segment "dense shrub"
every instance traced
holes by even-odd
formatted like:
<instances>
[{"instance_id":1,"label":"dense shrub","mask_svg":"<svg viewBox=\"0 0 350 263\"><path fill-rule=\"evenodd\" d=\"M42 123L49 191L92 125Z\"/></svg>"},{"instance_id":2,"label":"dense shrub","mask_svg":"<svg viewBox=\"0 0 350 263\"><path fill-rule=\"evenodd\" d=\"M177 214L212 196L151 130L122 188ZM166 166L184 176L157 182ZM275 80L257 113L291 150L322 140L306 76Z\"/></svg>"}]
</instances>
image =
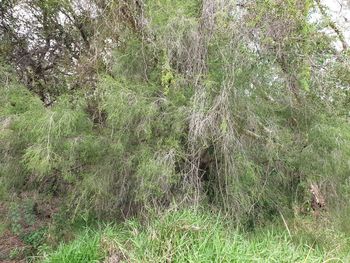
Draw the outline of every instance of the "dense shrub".
<instances>
[{"instance_id":1,"label":"dense shrub","mask_svg":"<svg viewBox=\"0 0 350 263\"><path fill-rule=\"evenodd\" d=\"M283 214L304 214L310 210L309 184L317 183L326 199L329 212L343 210L349 205L344 201L349 195L349 141L347 104L349 80L347 76L348 56L345 51L338 55L332 46L332 39L320 32L319 25L309 22L309 15L315 11L310 0L302 4L297 1L264 1L245 6L244 12L230 1L192 1L161 1L145 5L125 4L96 9L110 11L97 19L96 25L104 25L122 20L126 22L118 28L118 41L113 37L114 31L107 25L100 35L94 32L88 42L100 52L92 58L84 73L84 59L78 61L74 79L65 78L66 85L58 94L48 81L42 91L43 84L28 87L18 82L11 67L1 66L0 115L0 196L31 190L61 200L61 205L67 209L70 220L83 212L106 219L137 214L157 208L166 208L174 202L207 205L222 210L251 228ZM45 92L45 98L52 95L49 103L36 94ZM103 42L111 42L109 47L98 45ZM117 7L118 15L113 13L113 7ZM63 61L57 68L64 67ZM79 78L87 80L78 83Z\"/></svg>"}]
</instances>

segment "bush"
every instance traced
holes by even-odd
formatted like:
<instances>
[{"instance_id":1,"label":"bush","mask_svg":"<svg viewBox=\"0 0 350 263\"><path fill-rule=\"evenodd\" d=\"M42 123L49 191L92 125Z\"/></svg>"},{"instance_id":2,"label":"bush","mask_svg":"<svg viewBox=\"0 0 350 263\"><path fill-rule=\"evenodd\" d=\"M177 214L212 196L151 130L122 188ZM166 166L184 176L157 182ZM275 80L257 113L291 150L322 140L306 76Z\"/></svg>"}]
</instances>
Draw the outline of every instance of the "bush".
<instances>
[{"instance_id":1,"label":"bush","mask_svg":"<svg viewBox=\"0 0 350 263\"><path fill-rule=\"evenodd\" d=\"M18 83L10 67L1 65L0 92L0 195L6 197L7 193L20 193L29 189L62 200L61 205L68 208L69 218L73 221L81 214L108 219L142 214L155 208L164 209L175 203L205 204L229 214L237 221L250 228L263 224L282 213L292 217L297 207L304 211L310 210L309 183L317 183L325 196L329 207L335 214L349 205L344 202L349 196L348 172L349 140L346 106L348 99L346 69L348 62L346 54L339 55L339 60L333 59L331 40L318 31L307 17L313 10L310 0L300 5L298 1L268 1L251 4L244 16L231 1L180 2L165 1L137 6L130 3L125 5L111 4L108 16L97 19L101 25L126 23L117 28L118 37L108 35L108 27L90 43L100 54L91 53L93 76L77 71L73 73L84 79L78 86L67 78L56 83L69 83L57 93L52 87L52 99L41 101L37 93L41 88L42 98L48 98L51 89L33 81L26 87ZM98 47L103 42L109 42L111 46L102 52ZM108 62L104 63L94 58L104 55ZM71 75L69 66L65 73ZM113 14L114 6L119 13Z\"/></svg>"}]
</instances>

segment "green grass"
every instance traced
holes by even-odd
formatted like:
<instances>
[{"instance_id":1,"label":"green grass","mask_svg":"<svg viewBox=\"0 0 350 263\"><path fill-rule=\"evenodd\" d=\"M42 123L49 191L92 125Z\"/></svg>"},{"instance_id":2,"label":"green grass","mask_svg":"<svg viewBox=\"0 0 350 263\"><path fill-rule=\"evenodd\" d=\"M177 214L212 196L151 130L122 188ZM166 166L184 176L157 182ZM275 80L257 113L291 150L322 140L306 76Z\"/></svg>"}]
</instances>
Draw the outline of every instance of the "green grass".
<instances>
[{"instance_id":1,"label":"green grass","mask_svg":"<svg viewBox=\"0 0 350 263\"><path fill-rule=\"evenodd\" d=\"M96 262L100 262L104 258L104 254L100 246L100 242L101 234L97 232L87 231L80 236L72 242L68 244L62 244L58 247L56 251L52 252L48 255L43 256L46 258L42 262L49 263L79 263Z\"/></svg>"},{"instance_id":2,"label":"green grass","mask_svg":"<svg viewBox=\"0 0 350 263\"><path fill-rule=\"evenodd\" d=\"M311 247L304 243L295 243L285 230L262 230L252 234L245 234L225 223L224 217L205 214L188 210L177 212L170 212L151 221L146 226L134 221L129 221L119 228L110 226L97 231L86 230L72 242L68 244L63 244L55 251L44 256L43 262L49 263L54 262L66 263L85 262L100 262L107 257L120 259L116 262L237 262L322 262L331 259L332 255L315 246ZM336 258L327 262L343 262L340 255Z\"/></svg>"}]
</instances>

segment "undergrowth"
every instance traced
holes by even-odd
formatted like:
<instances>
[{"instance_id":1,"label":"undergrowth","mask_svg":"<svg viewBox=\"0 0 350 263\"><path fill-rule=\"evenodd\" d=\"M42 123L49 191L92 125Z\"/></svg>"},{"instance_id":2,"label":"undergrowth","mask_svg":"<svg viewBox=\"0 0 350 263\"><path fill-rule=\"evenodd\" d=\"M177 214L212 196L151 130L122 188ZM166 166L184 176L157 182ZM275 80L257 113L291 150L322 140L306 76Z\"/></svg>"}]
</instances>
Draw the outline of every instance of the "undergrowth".
<instances>
[{"instance_id":1,"label":"undergrowth","mask_svg":"<svg viewBox=\"0 0 350 263\"><path fill-rule=\"evenodd\" d=\"M110 262L346 262L348 258L348 249L342 252L330 250L326 251L316 242L312 243L302 237L298 237L299 233L293 231L289 234L283 226L272 228L260 229L259 231L250 233L244 232L230 224L224 216L200 212L192 210L184 210L180 211L172 211L150 218L150 222L141 224L138 220L130 220L119 226L108 225L97 230L87 229L81 232L74 241L61 245L53 252L42 252L42 262L62 262L66 263L81 262L95 262L99 261ZM333 244L334 249L338 244Z\"/></svg>"}]
</instances>

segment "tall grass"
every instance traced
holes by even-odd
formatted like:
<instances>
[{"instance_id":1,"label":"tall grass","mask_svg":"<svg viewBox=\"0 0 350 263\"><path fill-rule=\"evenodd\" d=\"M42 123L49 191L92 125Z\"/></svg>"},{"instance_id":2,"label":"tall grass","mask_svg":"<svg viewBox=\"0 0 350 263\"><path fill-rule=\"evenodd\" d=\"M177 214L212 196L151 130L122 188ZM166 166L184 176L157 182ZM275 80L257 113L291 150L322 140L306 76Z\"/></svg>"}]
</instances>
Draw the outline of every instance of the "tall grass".
<instances>
[{"instance_id":1,"label":"tall grass","mask_svg":"<svg viewBox=\"0 0 350 263\"><path fill-rule=\"evenodd\" d=\"M105 253L101 250L100 245L101 234L97 232L92 232L88 230L76 238L77 239L72 242L68 244L63 244L58 247L56 251L51 252L49 256L45 256L46 258L41 262L50 263L75 263L98 262L104 259Z\"/></svg>"},{"instance_id":2,"label":"tall grass","mask_svg":"<svg viewBox=\"0 0 350 263\"><path fill-rule=\"evenodd\" d=\"M55 252L45 255L43 262L96 262L104 260L104 262L238 262L326 262L344 262L346 256L329 254L316 245L311 246L304 242L294 242L292 237L283 228L261 230L255 233L244 233L233 227L225 221L225 217L191 210L185 210L166 213L154 218L149 223L143 224L133 220L127 221L122 227L108 226L98 231L85 230L74 242L60 246Z\"/></svg>"}]
</instances>

